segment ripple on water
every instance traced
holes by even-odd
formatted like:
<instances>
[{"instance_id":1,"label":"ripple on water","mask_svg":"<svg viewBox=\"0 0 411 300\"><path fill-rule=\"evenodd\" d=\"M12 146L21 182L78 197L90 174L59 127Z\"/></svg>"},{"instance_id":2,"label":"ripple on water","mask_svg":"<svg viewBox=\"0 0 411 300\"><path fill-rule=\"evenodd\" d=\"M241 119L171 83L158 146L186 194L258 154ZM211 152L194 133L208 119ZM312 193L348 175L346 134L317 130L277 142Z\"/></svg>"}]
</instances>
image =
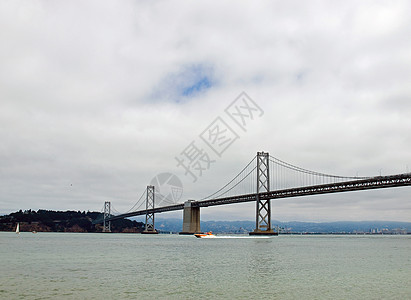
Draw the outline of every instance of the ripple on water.
<instances>
[{"instance_id":1,"label":"ripple on water","mask_svg":"<svg viewBox=\"0 0 411 300\"><path fill-rule=\"evenodd\" d=\"M129 234L72 234L38 233L35 238L26 238L24 232L18 240L7 233L0 233L0 241L7 241L2 248L2 258L0 299L88 299L111 298L134 299L188 299L192 298L213 299L248 299L252 298L307 299L329 298L341 299L354 298L371 299L375 298L406 299L411 293L409 282L411 275L411 238L407 236L366 238L351 236L283 236L267 239L225 238L203 240L175 235L148 236ZM23 281L25 289L20 289Z\"/></svg>"}]
</instances>

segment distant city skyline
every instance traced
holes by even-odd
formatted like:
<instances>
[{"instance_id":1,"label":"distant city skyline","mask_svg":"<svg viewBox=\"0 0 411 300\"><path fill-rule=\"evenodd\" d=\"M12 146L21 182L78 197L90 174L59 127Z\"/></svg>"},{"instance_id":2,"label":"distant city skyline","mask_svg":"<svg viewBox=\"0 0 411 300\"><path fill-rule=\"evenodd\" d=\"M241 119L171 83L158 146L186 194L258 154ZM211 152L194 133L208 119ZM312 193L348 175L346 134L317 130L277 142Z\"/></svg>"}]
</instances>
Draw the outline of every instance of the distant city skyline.
<instances>
[{"instance_id":1,"label":"distant city skyline","mask_svg":"<svg viewBox=\"0 0 411 300\"><path fill-rule=\"evenodd\" d=\"M84 1L81 5L69 2L6 2L0 2L0 33L3 43L0 53L0 124L0 214L29 209L100 211L105 201L110 201L119 212L126 212L137 202L147 186L158 179L172 178L178 188L166 191L175 201L198 200L216 191L230 180L260 151L300 167L319 172L347 176L376 176L409 172L411 168L411 88L411 44L409 40L411 3L407 1L281 2L264 1L256 3L219 2L205 3ZM349 221L372 220L408 221L411 217L410 187L305 197L272 201L272 218L282 221ZM244 203L201 209L201 218L205 220L255 220L255 203ZM160 214L166 218L181 217L181 212Z\"/></svg>"}]
</instances>

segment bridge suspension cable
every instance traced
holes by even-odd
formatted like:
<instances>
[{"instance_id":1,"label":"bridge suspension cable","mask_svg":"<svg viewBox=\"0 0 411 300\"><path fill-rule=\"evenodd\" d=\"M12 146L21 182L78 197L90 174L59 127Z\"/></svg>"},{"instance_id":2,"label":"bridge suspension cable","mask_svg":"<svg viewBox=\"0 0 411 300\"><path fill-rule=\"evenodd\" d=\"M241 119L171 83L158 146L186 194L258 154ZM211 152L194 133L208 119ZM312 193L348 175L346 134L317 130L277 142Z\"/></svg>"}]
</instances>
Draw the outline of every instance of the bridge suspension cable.
<instances>
[{"instance_id":1,"label":"bridge suspension cable","mask_svg":"<svg viewBox=\"0 0 411 300\"><path fill-rule=\"evenodd\" d=\"M144 204L145 206L146 190L145 188L144 191L141 195L140 197L134 205L126 212L124 213L128 213L130 212L139 210Z\"/></svg>"},{"instance_id":2,"label":"bridge suspension cable","mask_svg":"<svg viewBox=\"0 0 411 300\"><path fill-rule=\"evenodd\" d=\"M272 190L276 190L297 187L325 184L334 183L349 180L356 180L367 179L371 177L348 176L344 176L334 175L313 171L296 166L281 160L277 158L270 155L270 161L271 165L270 170L270 180L272 183Z\"/></svg>"},{"instance_id":3,"label":"bridge suspension cable","mask_svg":"<svg viewBox=\"0 0 411 300\"><path fill-rule=\"evenodd\" d=\"M100 208L100 213L97 217L93 222L101 223L102 219L103 221L104 215L104 211L105 205L104 203L101 209Z\"/></svg>"},{"instance_id":4,"label":"bridge suspension cable","mask_svg":"<svg viewBox=\"0 0 411 300\"><path fill-rule=\"evenodd\" d=\"M371 177L349 176L342 176L323 173L302 168L286 162L270 155L269 157L270 165L269 169L270 175L270 182L271 190L275 190L298 187L334 183L349 180L356 180L367 179ZM214 199L234 195L244 194L256 192L256 184L257 180L256 176L256 156L254 156L252 160L231 180L217 191L201 199L202 200Z\"/></svg>"},{"instance_id":5,"label":"bridge suspension cable","mask_svg":"<svg viewBox=\"0 0 411 300\"><path fill-rule=\"evenodd\" d=\"M345 179L367 179L371 177L348 176L344 176L332 175L313 171L309 170L296 166L293 165L283 161L270 155L270 161L279 165L281 165L287 168L291 169L305 173L314 175L330 177L334 178Z\"/></svg>"},{"instance_id":6,"label":"bridge suspension cable","mask_svg":"<svg viewBox=\"0 0 411 300\"><path fill-rule=\"evenodd\" d=\"M256 181L256 165L253 165L256 159L255 155L250 162L230 181L218 190L212 194L200 200L203 200L215 198L219 198L224 196L228 196L230 192L235 192L235 194L244 194L249 193L254 191L253 188L255 186L254 182Z\"/></svg>"},{"instance_id":7,"label":"bridge suspension cable","mask_svg":"<svg viewBox=\"0 0 411 300\"><path fill-rule=\"evenodd\" d=\"M115 208L111 202L110 213L110 214L115 216L116 215L120 215L121 213L117 210Z\"/></svg>"},{"instance_id":8,"label":"bridge suspension cable","mask_svg":"<svg viewBox=\"0 0 411 300\"><path fill-rule=\"evenodd\" d=\"M173 205L177 203L172 199L172 196L168 195L164 195L156 190L155 191L155 203L156 207L160 207L169 205Z\"/></svg>"},{"instance_id":9,"label":"bridge suspension cable","mask_svg":"<svg viewBox=\"0 0 411 300\"><path fill-rule=\"evenodd\" d=\"M111 204L110 213L111 216L115 216L125 214L136 211L140 210L146 203L145 194L146 196L146 190L144 190L144 191L140 197L137 201L129 210L124 213L119 212L114 206L112 202ZM95 220L97 221L102 220L103 218L105 207L105 205L104 204L102 208L100 211L101 215Z\"/></svg>"}]
</instances>

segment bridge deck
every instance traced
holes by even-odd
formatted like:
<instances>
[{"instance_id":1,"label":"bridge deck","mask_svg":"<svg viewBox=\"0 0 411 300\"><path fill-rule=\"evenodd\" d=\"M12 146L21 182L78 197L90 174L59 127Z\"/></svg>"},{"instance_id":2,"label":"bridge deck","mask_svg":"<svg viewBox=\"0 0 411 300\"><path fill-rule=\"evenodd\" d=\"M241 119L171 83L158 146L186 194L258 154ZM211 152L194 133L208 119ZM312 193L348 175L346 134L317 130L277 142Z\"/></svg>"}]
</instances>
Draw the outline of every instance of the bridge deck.
<instances>
[{"instance_id":1,"label":"bridge deck","mask_svg":"<svg viewBox=\"0 0 411 300\"><path fill-rule=\"evenodd\" d=\"M376 189L406 186L411 185L411 173L387 176L379 176L366 179L349 181L329 184L309 186L303 187L279 190L272 191L259 194L260 199L275 199L324 194L342 192ZM205 207L230 204L255 201L256 199L256 193L248 194L193 202L191 207ZM157 213L180 210L184 209L184 204L177 204L175 205L162 207L146 210L137 211L111 217L106 220L108 221L142 215L149 213Z\"/></svg>"}]
</instances>

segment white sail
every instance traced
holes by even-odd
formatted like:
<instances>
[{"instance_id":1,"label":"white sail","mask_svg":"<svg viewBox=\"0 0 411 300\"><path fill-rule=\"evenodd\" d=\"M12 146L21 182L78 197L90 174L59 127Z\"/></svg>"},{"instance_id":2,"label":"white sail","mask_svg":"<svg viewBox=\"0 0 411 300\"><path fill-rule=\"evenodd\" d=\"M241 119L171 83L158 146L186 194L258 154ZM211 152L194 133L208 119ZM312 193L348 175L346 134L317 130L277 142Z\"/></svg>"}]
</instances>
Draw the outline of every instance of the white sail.
<instances>
[{"instance_id":1,"label":"white sail","mask_svg":"<svg viewBox=\"0 0 411 300\"><path fill-rule=\"evenodd\" d=\"M16 232L16 234L20 234L19 225L19 223L17 223Z\"/></svg>"}]
</instances>

